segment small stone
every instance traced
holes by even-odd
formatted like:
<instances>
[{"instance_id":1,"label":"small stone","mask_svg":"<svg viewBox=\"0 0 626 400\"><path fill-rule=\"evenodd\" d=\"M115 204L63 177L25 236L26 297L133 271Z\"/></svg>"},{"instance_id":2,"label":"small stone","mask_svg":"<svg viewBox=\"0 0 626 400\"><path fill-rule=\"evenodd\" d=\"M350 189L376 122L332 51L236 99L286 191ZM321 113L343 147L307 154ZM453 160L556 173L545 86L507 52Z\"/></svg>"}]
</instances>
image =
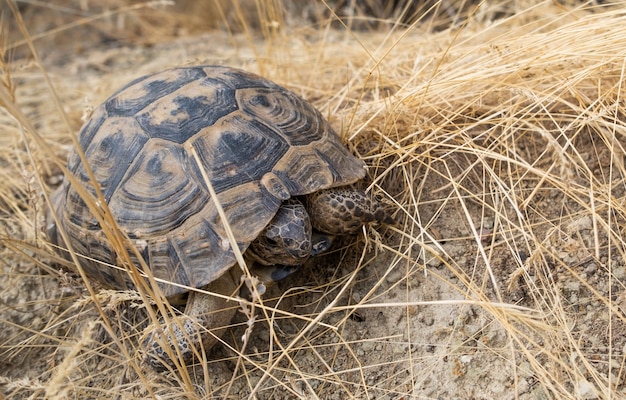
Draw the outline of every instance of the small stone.
<instances>
[{"instance_id":1,"label":"small stone","mask_svg":"<svg viewBox=\"0 0 626 400\"><path fill-rule=\"evenodd\" d=\"M472 356L468 355L462 355L459 359L461 363L465 364L469 364L471 362L472 358Z\"/></svg>"},{"instance_id":2,"label":"small stone","mask_svg":"<svg viewBox=\"0 0 626 400\"><path fill-rule=\"evenodd\" d=\"M391 284L395 284L396 283L403 278L403 272L398 269L400 268L394 268L386 277L385 279L387 283Z\"/></svg>"},{"instance_id":3,"label":"small stone","mask_svg":"<svg viewBox=\"0 0 626 400\"><path fill-rule=\"evenodd\" d=\"M494 219L491 217L486 217L482 219L482 226L483 228L488 230L492 230L494 226Z\"/></svg>"},{"instance_id":4,"label":"small stone","mask_svg":"<svg viewBox=\"0 0 626 400\"><path fill-rule=\"evenodd\" d=\"M593 274L597 271L598 267L596 263L592 262L584 269L584 272L588 274L588 275L592 275Z\"/></svg>"},{"instance_id":5,"label":"small stone","mask_svg":"<svg viewBox=\"0 0 626 400\"><path fill-rule=\"evenodd\" d=\"M427 266L433 268L441 267L444 263L444 259L441 254L437 251L433 249L433 252L426 251L424 255L424 260Z\"/></svg>"},{"instance_id":6,"label":"small stone","mask_svg":"<svg viewBox=\"0 0 626 400\"><path fill-rule=\"evenodd\" d=\"M619 280L624 280L625 277L626 279L626 268L622 266L614 268L613 268L612 272L613 272L614 277Z\"/></svg>"},{"instance_id":7,"label":"small stone","mask_svg":"<svg viewBox=\"0 0 626 400\"><path fill-rule=\"evenodd\" d=\"M577 393L579 398L587 400L596 399L598 398L598 396L595 392L593 387L587 380L583 380L578 382Z\"/></svg>"},{"instance_id":8,"label":"small stone","mask_svg":"<svg viewBox=\"0 0 626 400\"><path fill-rule=\"evenodd\" d=\"M427 326L432 326L434 323L434 317L433 319L432 315L427 315L423 313L419 313L417 316L417 320Z\"/></svg>"},{"instance_id":9,"label":"small stone","mask_svg":"<svg viewBox=\"0 0 626 400\"><path fill-rule=\"evenodd\" d=\"M579 232L584 230L588 230L592 229L592 221L590 216L586 216L572 221L568 223L565 230L569 233Z\"/></svg>"},{"instance_id":10,"label":"small stone","mask_svg":"<svg viewBox=\"0 0 626 400\"><path fill-rule=\"evenodd\" d=\"M576 280L568 280L565 285L565 289L576 292L580 291L580 282Z\"/></svg>"}]
</instances>

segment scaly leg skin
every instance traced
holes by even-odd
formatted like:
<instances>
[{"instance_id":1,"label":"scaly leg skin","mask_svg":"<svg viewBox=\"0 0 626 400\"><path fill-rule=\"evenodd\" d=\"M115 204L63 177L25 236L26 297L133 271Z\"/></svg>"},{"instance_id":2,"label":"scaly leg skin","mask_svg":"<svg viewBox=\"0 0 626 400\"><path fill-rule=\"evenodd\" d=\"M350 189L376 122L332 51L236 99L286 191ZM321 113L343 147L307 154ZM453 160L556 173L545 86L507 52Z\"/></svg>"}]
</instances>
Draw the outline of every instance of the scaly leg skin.
<instances>
[{"instance_id":1,"label":"scaly leg skin","mask_svg":"<svg viewBox=\"0 0 626 400\"><path fill-rule=\"evenodd\" d=\"M192 291L189 295L186 305L184 315L172 317L170 327L166 326L161 318L159 329L152 326L148 328L148 335L143 347L147 349L146 362L154 368L161 371L168 367L175 368L175 364L170 357L169 353L178 358L177 348L183 365L191 365L194 358L194 349L199 352L207 351L215 344L225 331L235 314L237 309L236 304L220 297ZM215 281L206 286L203 290L228 296L234 293L238 285L240 275L238 266L235 266ZM171 350L167 351L162 347L162 343L167 343Z\"/></svg>"},{"instance_id":2,"label":"scaly leg skin","mask_svg":"<svg viewBox=\"0 0 626 400\"><path fill-rule=\"evenodd\" d=\"M340 187L321 190L306 196L305 203L314 229L327 234L336 235L356 234L362 226L373 222L393 224L394 220L380 204L361 190L357 190L350 187Z\"/></svg>"}]
</instances>

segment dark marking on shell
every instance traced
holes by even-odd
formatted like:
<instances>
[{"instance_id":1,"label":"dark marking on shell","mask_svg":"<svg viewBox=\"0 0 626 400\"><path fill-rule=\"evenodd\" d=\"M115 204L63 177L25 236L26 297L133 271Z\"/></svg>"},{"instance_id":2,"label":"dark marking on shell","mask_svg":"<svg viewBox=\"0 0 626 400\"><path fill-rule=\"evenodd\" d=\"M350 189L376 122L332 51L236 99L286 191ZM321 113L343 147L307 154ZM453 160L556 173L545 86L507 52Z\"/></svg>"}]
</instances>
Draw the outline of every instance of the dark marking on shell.
<instances>
[{"instance_id":1,"label":"dark marking on shell","mask_svg":"<svg viewBox=\"0 0 626 400\"><path fill-rule=\"evenodd\" d=\"M216 123L219 119L237 110L237 105L234 98L234 90L224 86L218 81L210 80L215 83L215 87L206 87L202 83L190 84L181 88L177 91L148 105L141 113L137 114L136 119L143 130L153 137L172 141L176 143L182 143L193 137L201 130Z\"/></svg>"},{"instance_id":2,"label":"dark marking on shell","mask_svg":"<svg viewBox=\"0 0 626 400\"><path fill-rule=\"evenodd\" d=\"M207 75L202 68L179 68L169 70L159 73L142 77L135 80L126 85L111 96L103 105L109 115L120 116L131 116L136 114L148 106L181 88L191 82L201 79Z\"/></svg>"},{"instance_id":3,"label":"dark marking on shell","mask_svg":"<svg viewBox=\"0 0 626 400\"><path fill-rule=\"evenodd\" d=\"M233 114L216 130L210 134L203 134L191 139L201 161L202 166L208 174L215 191L219 193L227 189L252 181L260 180L265 173L272 169L288 150L289 146L272 128L256 120L249 119L237 114Z\"/></svg>"}]
</instances>

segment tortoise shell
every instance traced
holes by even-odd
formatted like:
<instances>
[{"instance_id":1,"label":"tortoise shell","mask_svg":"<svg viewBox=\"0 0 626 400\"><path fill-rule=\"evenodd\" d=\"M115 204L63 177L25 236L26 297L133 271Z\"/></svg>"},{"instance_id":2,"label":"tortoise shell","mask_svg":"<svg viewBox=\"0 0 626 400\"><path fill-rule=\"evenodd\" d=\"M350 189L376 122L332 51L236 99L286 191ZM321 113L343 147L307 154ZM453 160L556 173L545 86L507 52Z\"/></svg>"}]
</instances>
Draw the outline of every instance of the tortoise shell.
<instances>
[{"instance_id":1,"label":"tortoise shell","mask_svg":"<svg viewBox=\"0 0 626 400\"><path fill-rule=\"evenodd\" d=\"M96 109L80 131L79 141L105 200L119 227L142 256L167 297L186 292L179 286L202 287L213 281L236 263L225 229L200 169L204 170L216 194L241 251L245 250L271 220L284 200L322 189L351 184L365 176L364 164L348 152L337 135L317 110L296 94L261 77L241 70L218 66L199 66L172 69L137 79L119 90ZM124 289L134 287L127 271L103 263L116 265L117 256L97 221L76 189L66 180L55 195L53 205L75 251L88 258L81 258L81 264L87 275L113 288ZM73 151L69 156L68 169L87 190L95 195L96 191L77 152ZM49 228L52 241L63 245L55 225Z\"/></svg>"}]
</instances>

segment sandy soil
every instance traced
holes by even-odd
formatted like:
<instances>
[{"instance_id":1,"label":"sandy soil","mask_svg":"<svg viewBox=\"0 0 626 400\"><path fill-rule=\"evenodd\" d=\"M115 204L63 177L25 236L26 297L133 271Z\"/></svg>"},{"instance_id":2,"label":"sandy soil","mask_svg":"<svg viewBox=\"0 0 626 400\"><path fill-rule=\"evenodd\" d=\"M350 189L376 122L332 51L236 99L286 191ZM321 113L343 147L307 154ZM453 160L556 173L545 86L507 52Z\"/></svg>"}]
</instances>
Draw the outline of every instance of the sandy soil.
<instances>
[{"instance_id":1,"label":"sandy soil","mask_svg":"<svg viewBox=\"0 0 626 400\"><path fill-rule=\"evenodd\" d=\"M513 112L508 99L525 95L526 87L497 78L497 89L478 100L454 98L453 112L434 118L447 102L436 95L411 95L413 88L424 87L426 57L447 52L455 33L425 35L417 30L393 38L407 44L396 51L415 52L388 78L369 63L357 39L371 50L390 41L386 33L360 33L356 36L336 31L254 41L244 34L204 33L146 45L96 41L92 48L58 54L42 48L44 64L68 121L66 126L40 71L24 58L12 66L16 104L51 147L45 150L27 134L26 143L14 118L5 110L0 165L4 182L0 199L0 243L3 277L0 281L0 387L8 398L172 398L347 399L480 399L619 398L624 395L624 351L626 344L624 240L624 121L622 92L612 92L619 68L611 64L613 50L603 54L611 80L594 70L597 85L563 83L584 108L603 98L607 109L620 108L605 126L591 122L580 128L565 108L572 98L551 103L532 98L514 103L526 111ZM44 201L38 175L47 192L62 179L49 152L64 157L71 145L70 132L77 132L89 110L130 79L171 66L212 63L248 68L295 90L316 104L368 163L373 190L396 208L399 225L341 241L333 252L308 262L301 272L274 286L266 296L270 323L259 308L246 349L241 349L249 319L240 312L220 345L207 352L208 361L184 371L160 374L141 364L139 337L147 323L145 307L138 295L95 288L96 296L90 295L80 277L57 264L42 235ZM524 52L511 38L510 47L480 43L480 32L492 25L484 21L468 28L467 46L481 50L463 53L469 66L486 53ZM574 56L549 64L527 65L522 69L526 82L543 73L544 82L565 82L562 70L585 71ZM595 12L570 13L549 7L540 14L575 21L598 18ZM459 81L467 74L452 50L440 70L456 69ZM542 18L511 20L499 29L503 34ZM622 22L596 23L607 30L597 35L616 35ZM528 27L529 35L556 35L547 22L536 31ZM613 125L613 143L597 132ZM514 116L508 121L498 114L499 104ZM533 129L515 120L532 119ZM437 91L440 80L434 78L431 91ZM571 30L570 44L576 42L575 28ZM549 94L545 85L534 93ZM31 162L25 144L33 147ZM350 82L354 70L361 78ZM519 130L508 130L510 120ZM373 71L371 81L363 71Z\"/></svg>"}]
</instances>

